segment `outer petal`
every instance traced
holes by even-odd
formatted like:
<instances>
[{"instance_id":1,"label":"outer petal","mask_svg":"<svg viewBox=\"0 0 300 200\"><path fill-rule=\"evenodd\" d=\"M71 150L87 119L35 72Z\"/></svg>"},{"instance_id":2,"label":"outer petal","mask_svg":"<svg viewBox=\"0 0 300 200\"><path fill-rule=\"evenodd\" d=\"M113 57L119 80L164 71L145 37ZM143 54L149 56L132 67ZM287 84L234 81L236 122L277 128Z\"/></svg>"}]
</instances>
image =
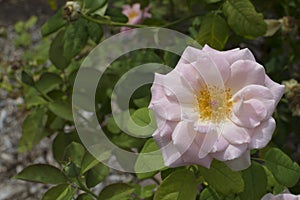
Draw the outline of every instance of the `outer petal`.
<instances>
[{"instance_id":1,"label":"outer petal","mask_svg":"<svg viewBox=\"0 0 300 200\"><path fill-rule=\"evenodd\" d=\"M251 149L259 149L265 147L271 139L274 131L275 129L276 122L275 121L273 118L270 118L270 119L264 122L259 126L254 129L254 132L250 142L249 147Z\"/></svg>"},{"instance_id":2,"label":"outer petal","mask_svg":"<svg viewBox=\"0 0 300 200\"><path fill-rule=\"evenodd\" d=\"M218 51L211 48L207 45L206 44L203 48L203 51L207 52L210 57L213 61L215 65L216 65L222 76L223 80L223 82L226 82L228 79L230 75L230 65L231 65L222 54L221 51Z\"/></svg>"},{"instance_id":3,"label":"outer petal","mask_svg":"<svg viewBox=\"0 0 300 200\"><path fill-rule=\"evenodd\" d=\"M298 200L300 199L300 195L295 195L287 193L283 194L274 195L270 193L266 194L265 196L263 196L261 200Z\"/></svg>"},{"instance_id":4,"label":"outer petal","mask_svg":"<svg viewBox=\"0 0 300 200\"><path fill-rule=\"evenodd\" d=\"M228 61L230 65L235 62L239 60L248 60L255 61L255 59L253 55L250 50L246 48L244 49L240 49L238 48L226 51L220 51L213 49L206 45L203 47L203 51L215 53L223 57Z\"/></svg>"},{"instance_id":5,"label":"outer petal","mask_svg":"<svg viewBox=\"0 0 300 200\"><path fill-rule=\"evenodd\" d=\"M211 152L213 153L222 151L226 151L224 150L229 146L229 142L221 135L221 137L220 135L217 141L214 145Z\"/></svg>"},{"instance_id":6,"label":"outer petal","mask_svg":"<svg viewBox=\"0 0 300 200\"><path fill-rule=\"evenodd\" d=\"M247 150L248 144L234 145L232 145L230 144L225 151L221 152L220 152L209 154L213 157L221 161L226 161L235 159L243 155L246 150Z\"/></svg>"},{"instance_id":7,"label":"outer petal","mask_svg":"<svg viewBox=\"0 0 300 200\"><path fill-rule=\"evenodd\" d=\"M200 147L199 154L198 153L199 158L203 158L209 154L213 149L213 148L218 141L218 139L221 135L220 130L216 127L212 125L209 128L208 132L206 133L203 141Z\"/></svg>"},{"instance_id":8,"label":"outer petal","mask_svg":"<svg viewBox=\"0 0 300 200\"><path fill-rule=\"evenodd\" d=\"M178 150L180 152L183 154L185 152L191 147L196 136L196 132L193 130L193 126L192 123L189 123L184 121L180 121L174 130L173 134L172 135L172 139L175 146Z\"/></svg>"},{"instance_id":9,"label":"outer petal","mask_svg":"<svg viewBox=\"0 0 300 200\"><path fill-rule=\"evenodd\" d=\"M250 151L245 151L244 154L237 158L232 160L226 161L225 164L234 171L238 171L243 170L247 168L251 165L250 155Z\"/></svg>"},{"instance_id":10,"label":"outer petal","mask_svg":"<svg viewBox=\"0 0 300 200\"><path fill-rule=\"evenodd\" d=\"M230 121L226 122L228 123L223 124L222 129L222 136L231 144L238 144L249 143L250 141L250 135L252 131L252 130L246 128L240 127L236 125Z\"/></svg>"},{"instance_id":11,"label":"outer petal","mask_svg":"<svg viewBox=\"0 0 300 200\"><path fill-rule=\"evenodd\" d=\"M155 140L159 147L162 153L165 165L171 167L173 167L180 166L184 164L184 162L181 156L181 153L177 150L172 141L171 136L165 135L162 136L160 132L158 131L156 131L153 135L154 140Z\"/></svg>"},{"instance_id":12,"label":"outer petal","mask_svg":"<svg viewBox=\"0 0 300 200\"><path fill-rule=\"evenodd\" d=\"M237 61L231 65L231 74L229 79L226 84L227 87L231 89L232 94L234 94L238 91L246 86L251 84L260 85L264 85L265 81L265 72L264 67L253 61L245 60L240 60L238 61Z\"/></svg>"},{"instance_id":13,"label":"outer petal","mask_svg":"<svg viewBox=\"0 0 300 200\"><path fill-rule=\"evenodd\" d=\"M285 88L285 86L283 85L281 85L273 81L266 75L265 80L265 86L270 89L270 90L272 93L275 99L275 106L278 103L282 96L284 92Z\"/></svg>"},{"instance_id":14,"label":"outer petal","mask_svg":"<svg viewBox=\"0 0 300 200\"><path fill-rule=\"evenodd\" d=\"M152 108L156 116L159 116L164 119L171 121L179 121L181 118L181 112L179 103L171 102L165 98L158 102L154 102L151 104L151 108Z\"/></svg>"},{"instance_id":15,"label":"outer petal","mask_svg":"<svg viewBox=\"0 0 300 200\"><path fill-rule=\"evenodd\" d=\"M190 85L185 81L181 79L180 74L176 71L174 70L172 71L166 75L164 75L162 85L164 88L165 92L167 96L172 98L176 98L179 103L194 104L195 100L193 91Z\"/></svg>"}]
</instances>

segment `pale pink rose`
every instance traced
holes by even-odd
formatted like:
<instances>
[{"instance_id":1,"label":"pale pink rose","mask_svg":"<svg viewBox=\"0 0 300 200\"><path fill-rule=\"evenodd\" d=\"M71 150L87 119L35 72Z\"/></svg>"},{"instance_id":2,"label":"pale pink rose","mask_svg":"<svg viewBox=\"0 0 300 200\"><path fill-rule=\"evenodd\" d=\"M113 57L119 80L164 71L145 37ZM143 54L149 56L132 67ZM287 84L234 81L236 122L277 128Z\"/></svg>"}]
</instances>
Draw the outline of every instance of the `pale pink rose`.
<instances>
[{"instance_id":1,"label":"pale pink rose","mask_svg":"<svg viewBox=\"0 0 300 200\"><path fill-rule=\"evenodd\" d=\"M150 5L149 5L143 9L141 9L141 5L138 3L136 3L131 6L129 5L123 5L123 9L122 13L128 17L128 24L133 24L133 25L142 23L146 18L150 18L152 15L149 13ZM123 27L122 26L121 31L129 30L131 28L127 27Z\"/></svg>"},{"instance_id":2,"label":"pale pink rose","mask_svg":"<svg viewBox=\"0 0 300 200\"><path fill-rule=\"evenodd\" d=\"M263 148L270 141L275 128L275 121L271 116L284 91L284 86L273 82L266 74L263 66L256 62L254 57L248 49L235 49L227 51L217 51L206 45L202 50L191 47L187 47L174 70L165 75L155 74L155 79L151 89L152 97L149 107L155 113L158 129L154 132L153 137L161 149L166 166L173 167L192 164L198 164L209 168L213 158L223 161L233 170L241 170L247 168L250 164L250 150Z\"/></svg>"},{"instance_id":3,"label":"pale pink rose","mask_svg":"<svg viewBox=\"0 0 300 200\"><path fill-rule=\"evenodd\" d=\"M274 195L270 193L266 194L265 196L263 196L261 200L300 200L300 195L295 195L287 193L282 194Z\"/></svg>"}]
</instances>

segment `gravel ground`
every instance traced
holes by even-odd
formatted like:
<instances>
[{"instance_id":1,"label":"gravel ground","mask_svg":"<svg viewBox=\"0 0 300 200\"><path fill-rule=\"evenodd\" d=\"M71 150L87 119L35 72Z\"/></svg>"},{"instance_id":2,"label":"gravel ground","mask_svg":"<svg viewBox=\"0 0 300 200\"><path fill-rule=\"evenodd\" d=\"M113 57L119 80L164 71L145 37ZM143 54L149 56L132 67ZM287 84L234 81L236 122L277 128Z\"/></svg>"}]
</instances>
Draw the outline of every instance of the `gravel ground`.
<instances>
[{"instance_id":1,"label":"gravel ground","mask_svg":"<svg viewBox=\"0 0 300 200\"><path fill-rule=\"evenodd\" d=\"M11 179L14 175L20 171L26 166L33 163L48 163L53 164L55 163L51 155L51 138L47 138L34 148L31 152L19 154L17 150L18 141L21 136L21 129L22 123L26 114L24 110L23 100L17 88L13 88L12 91L8 92L4 88L0 88L0 200L30 200L41 199L42 195L49 186L42 184L30 183ZM21 58L23 51L14 47L13 42L15 35L13 31L13 25L20 20L27 20L30 16L35 15L39 18L38 24L32 32L34 40L40 39L39 26L53 13L45 0L0 0L0 32L4 33L0 38L0 73L4 73L7 69L11 70L17 66Z\"/></svg>"}]
</instances>

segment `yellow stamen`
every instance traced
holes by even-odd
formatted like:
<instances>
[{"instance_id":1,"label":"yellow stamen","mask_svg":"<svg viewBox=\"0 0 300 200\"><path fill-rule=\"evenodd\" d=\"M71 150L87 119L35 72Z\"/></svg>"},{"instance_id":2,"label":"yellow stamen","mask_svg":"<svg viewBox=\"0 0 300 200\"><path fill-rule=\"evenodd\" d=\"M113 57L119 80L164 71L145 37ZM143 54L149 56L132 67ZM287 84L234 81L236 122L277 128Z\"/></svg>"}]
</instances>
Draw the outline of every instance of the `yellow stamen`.
<instances>
[{"instance_id":1,"label":"yellow stamen","mask_svg":"<svg viewBox=\"0 0 300 200\"><path fill-rule=\"evenodd\" d=\"M198 94L194 96L197 98L198 105L197 106L199 114L199 119L202 120L207 121L211 121L215 123L218 123L226 119L231 111L232 107L232 101L230 101L231 97L232 97L231 93L230 88L222 89L218 87L214 86L206 86L204 89L200 90Z\"/></svg>"},{"instance_id":2,"label":"yellow stamen","mask_svg":"<svg viewBox=\"0 0 300 200\"><path fill-rule=\"evenodd\" d=\"M138 13L134 11L132 11L128 14L128 18L131 19L136 18L134 17L138 16Z\"/></svg>"}]
</instances>

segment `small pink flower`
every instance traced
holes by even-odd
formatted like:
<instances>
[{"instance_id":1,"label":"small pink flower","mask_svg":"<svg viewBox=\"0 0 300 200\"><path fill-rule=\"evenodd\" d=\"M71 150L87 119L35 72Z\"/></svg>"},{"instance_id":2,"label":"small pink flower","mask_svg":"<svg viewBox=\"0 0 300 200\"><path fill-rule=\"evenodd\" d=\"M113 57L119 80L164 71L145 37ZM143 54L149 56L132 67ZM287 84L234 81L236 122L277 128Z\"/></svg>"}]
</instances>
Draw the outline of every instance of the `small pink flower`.
<instances>
[{"instance_id":1,"label":"small pink flower","mask_svg":"<svg viewBox=\"0 0 300 200\"><path fill-rule=\"evenodd\" d=\"M142 10L140 7L142 6L138 3L136 3L132 5L132 7L129 5L123 5L123 9L122 13L128 17L128 24L133 24L133 25L142 23L146 18L150 18L152 15L149 13L150 5L149 5ZM121 31L124 31L129 29L131 29L127 27L123 27L122 26Z\"/></svg>"},{"instance_id":2,"label":"small pink flower","mask_svg":"<svg viewBox=\"0 0 300 200\"><path fill-rule=\"evenodd\" d=\"M235 49L227 51L217 51L206 45L202 50L191 47L187 47L174 70L165 75L155 74L155 79L151 89L152 97L149 107L155 113L158 129L154 132L153 137L161 149L166 166L173 167L192 164L198 164L209 168L211 163L212 159L223 161L233 170L241 170L247 168L250 164L250 150L262 148L270 141L275 127L275 121L271 116L284 91L284 86L273 82L265 73L263 66L256 62L254 57L248 49Z\"/></svg>"},{"instance_id":3,"label":"small pink flower","mask_svg":"<svg viewBox=\"0 0 300 200\"><path fill-rule=\"evenodd\" d=\"M287 193L282 194L274 195L270 193L266 194L265 196L263 196L261 200L300 200L300 195L295 195Z\"/></svg>"}]
</instances>

